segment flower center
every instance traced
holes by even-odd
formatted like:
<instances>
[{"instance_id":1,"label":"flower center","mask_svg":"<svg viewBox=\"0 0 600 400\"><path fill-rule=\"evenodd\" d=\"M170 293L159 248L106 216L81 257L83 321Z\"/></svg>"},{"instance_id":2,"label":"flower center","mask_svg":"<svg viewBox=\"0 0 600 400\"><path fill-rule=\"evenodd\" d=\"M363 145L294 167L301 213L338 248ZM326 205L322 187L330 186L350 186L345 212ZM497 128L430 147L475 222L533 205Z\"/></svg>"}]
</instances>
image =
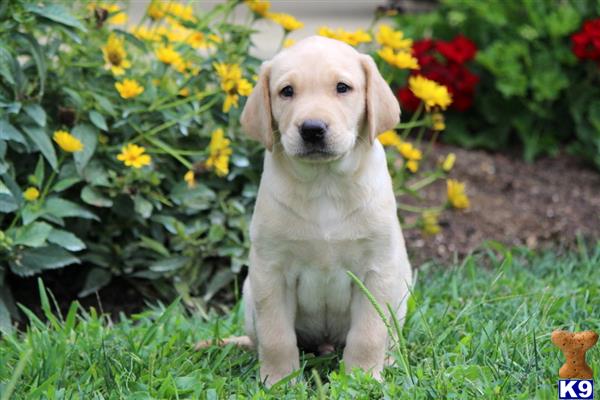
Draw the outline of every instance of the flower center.
<instances>
[{"instance_id":1,"label":"flower center","mask_svg":"<svg viewBox=\"0 0 600 400\"><path fill-rule=\"evenodd\" d=\"M111 64L115 66L119 66L122 63L123 59L123 58L120 52L116 51L112 50L114 51L109 51L108 56L108 58Z\"/></svg>"}]
</instances>

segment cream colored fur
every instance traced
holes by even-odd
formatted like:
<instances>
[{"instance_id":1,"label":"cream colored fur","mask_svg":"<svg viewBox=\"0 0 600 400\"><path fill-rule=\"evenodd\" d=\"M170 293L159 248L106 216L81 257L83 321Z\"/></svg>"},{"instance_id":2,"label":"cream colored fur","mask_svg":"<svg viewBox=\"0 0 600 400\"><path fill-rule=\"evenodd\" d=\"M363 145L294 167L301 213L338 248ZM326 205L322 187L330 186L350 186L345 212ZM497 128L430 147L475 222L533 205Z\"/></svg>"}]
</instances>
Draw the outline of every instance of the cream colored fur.
<instances>
[{"instance_id":1,"label":"cream colored fur","mask_svg":"<svg viewBox=\"0 0 600 400\"><path fill-rule=\"evenodd\" d=\"M375 138L377 134L394 127L399 120L399 106L392 92L379 73L372 59L341 42L321 37L310 37L283 51L262 66L259 80L246 105L241 119L244 131L266 145L263 173L251 225L251 244L249 276L244 285L245 325L248 336L258 349L261 377L270 386L300 367L298 344L317 347L344 346L343 358L347 368L360 367L380 379L389 337L385 325L367 299L352 282L346 271L356 274L381 304L390 304L401 322L404 318L411 276L411 270L396 212L396 203L382 145ZM307 119L319 119L327 123L326 144L329 154L307 157L298 127ZM335 87L340 81L353 88L347 93L339 94ZM279 94L288 85L294 88L294 97L286 98Z\"/></svg>"}]
</instances>

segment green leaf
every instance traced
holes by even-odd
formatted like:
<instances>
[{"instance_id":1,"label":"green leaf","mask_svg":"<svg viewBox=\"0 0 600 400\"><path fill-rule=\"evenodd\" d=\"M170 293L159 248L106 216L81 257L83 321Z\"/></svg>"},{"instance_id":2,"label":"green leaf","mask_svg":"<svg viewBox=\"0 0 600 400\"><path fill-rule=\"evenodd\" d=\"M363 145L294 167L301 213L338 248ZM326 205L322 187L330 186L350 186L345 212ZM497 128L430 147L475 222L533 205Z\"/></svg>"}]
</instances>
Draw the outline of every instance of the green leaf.
<instances>
[{"instance_id":1,"label":"green leaf","mask_svg":"<svg viewBox=\"0 0 600 400\"><path fill-rule=\"evenodd\" d=\"M590 103L588 110L589 120L592 125L597 133L596 137L600 144L600 100L595 100Z\"/></svg>"},{"instance_id":2,"label":"green leaf","mask_svg":"<svg viewBox=\"0 0 600 400\"><path fill-rule=\"evenodd\" d=\"M36 103L32 103L24 106L24 111L35 123L41 127L46 127L46 113L40 105Z\"/></svg>"},{"instance_id":3,"label":"green leaf","mask_svg":"<svg viewBox=\"0 0 600 400\"><path fill-rule=\"evenodd\" d=\"M116 112L110 101L105 97L95 93L92 93L92 95L98 104L99 108L100 108L106 113L113 116L116 115Z\"/></svg>"},{"instance_id":4,"label":"green leaf","mask_svg":"<svg viewBox=\"0 0 600 400\"><path fill-rule=\"evenodd\" d=\"M10 194L0 193L0 212L5 213L9 213L14 211L18 209L18 205L14 197Z\"/></svg>"},{"instance_id":5,"label":"green leaf","mask_svg":"<svg viewBox=\"0 0 600 400\"><path fill-rule=\"evenodd\" d=\"M80 263L79 259L60 247L55 245L21 250L9 263L12 272L20 276L31 276L44 270L55 269L76 263Z\"/></svg>"},{"instance_id":6,"label":"green leaf","mask_svg":"<svg viewBox=\"0 0 600 400\"><path fill-rule=\"evenodd\" d=\"M46 245L46 241L49 235L53 228L48 224L44 222L35 222L22 227L17 229L14 236L14 245L23 245L29 247L40 247Z\"/></svg>"},{"instance_id":7,"label":"green leaf","mask_svg":"<svg viewBox=\"0 0 600 400\"><path fill-rule=\"evenodd\" d=\"M224 226L219 224L211 225L208 236L208 240L213 243L217 242L221 240L222 240L225 235L225 230Z\"/></svg>"},{"instance_id":8,"label":"green leaf","mask_svg":"<svg viewBox=\"0 0 600 400\"><path fill-rule=\"evenodd\" d=\"M71 15L67 9L61 5L57 4L50 4L43 7L33 4L26 4L25 9L30 12L37 15L42 18L53 21L66 26L79 29L86 32L85 28L78 19Z\"/></svg>"},{"instance_id":9,"label":"green leaf","mask_svg":"<svg viewBox=\"0 0 600 400\"><path fill-rule=\"evenodd\" d=\"M90 219L99 220L97 216L79 205L73 202L56 197L52 197L47 199L44 205L44 211L54 216L59 218L68 217L78 217L86 219Z\"/></svg>"},{"instance_id":10,"label":"green leaf","mask_svg":"<svg viewBox=\"0 0 600 400\"><path fill-rule=\"evenodd\" d=\"M94 110L93 110L89 112L89 116L91 121L95 126L104 131L108 131L108 127L105 119L103 115L98 112Z\"/></svg>"},{"instance_id":11,"label":"green leaf","mask_svg":"<svg viewBox=\"0 0 600 400\"><path fill-rule=\"evenodd\" d=\"M39 188L43 184L45 175L44 160L44 158L40 155L39 159L38 160L34 174L35 179L35 183Z\"/></svg>"},{"instance_id":12,"label":"green leaf","mask_svg":"<svg viewBox=\"0 0 600 400\"><path fill-rule=\"evenodd\" d=\"M57 170L57 159L55 150L49 137L43 129L39 127L31 126L23 126L23 128L29 138L38 148L55 171Z\"/></svg>"},{"instance_id":13,"label":"green leaf","mask_svg":"<svg viewBox=\"0 0 600 400\"><path fill-rule=\"evenodd\" d=\"M164 247L164 245L153 239L149 237L143 235L140 237L141 241L141 246L152 250L159 254L160 254L166 257L170 256L170 252Z\"/></svg>"},{"instance_id":14,"label":"green leaf","mask_svg":"<svg viewBox=\"0 0 600 400\"><path fill-rule=\"evenodd\" d=\"M73 252L79 251L85 249L86 247L85 243L72 233L64 230L54 228L48 238L48 242L53 243Z\"/></svg>"},{"instance_id":15,"label":"green leaf","mask_svg":"<svg viewBox=\"0 0 600 400\"><path fill-rule=\"evenodd\" d=\"M13 70L16 63L17 63L12 54L0 43L0 76L4 78L9 84L15 86L16 84L16 78Z\"/></svg>"},{"instance_id":16,"label":"green leaf","mask_svg":"<svg viewBox=\"0 0 600 400\"><path fill-rule=\"evenodd\" d=\"M78 125L74 127L71 133L76 137L81 140L84 146L83 150L78 152L74 153L74 158L77 171L81 176L85 167L93 155L97 145L97 131L92 126L85 124L81 125Z\"/></svg>"},{"instance_id":17,"label":"green leaf","mask_svg":"<svg viewBox=\"0 0 600 400\"><path fill-rule=\"evenodd\" d=\"M98 191L90 185L86 185L81 192L81 199L88 204L92 205L96 207L112 207L114 201L104 196Z\"/></svg>"},{"instance_id":18,"label":"green leaf","mask_svg":"<svg viewBox=\"0 0 600 400\"><path fill-rule=\"evenodd\" d=\"M67 95L75 108L82 108L84 105L84 101L80 94L77 91L67 87L61 87L62 91Z\"/></svg>"},{"instance_id":19,"label":"green leaf","mask_svg":"<svg viewBox=\"0 0 600 400\"><path fill-rule=\"evenodd\" d=\"M10 140L27 145L27 141L20 131L18 130L6 120L0 120L0 140Z\"/></svg>"},{"instance_id":20,"label":"green leaf","mask_svg":"<svg viewBox=\"0 0 600 400\"><path fill-rule=\"evenodd\" d=\"M134 199L134 208L136 212L140 214L143 218L148 218L150 217L152 213L153 207L152 203L147 200L138 194Z\"/></svg>"},{"instance_id":21,"label":"green leaf","mask_svg":"<svg viewBox=\"0 0 600 400\"><path fill-rule=\"evenodd\" d=\"M69 177L60 180L55 184L53 185L52 190L54 192L60 192L65 190L81 181L81 177Z\"/></svg>"},{"instance_id":22,"label":"green leaf","mask_svg":"<svg viewBox=\"0 0 600 400\"><path fill-rule=\"evenodd\" d=\"M190 260L189 257L181 256L174 256L152 262L148 267L151 271L158 272L167 272L176 270L181 268L186 265L186 263Z\"/></svg>"},{"instance_id":23,"label":"green leaf","mask_svg":"<svg viewBox=\"0 0 600 400\"><path fill-rule=\"evenodd\" d=\"M14 300L10 289L7 284L5 280L5 271L2 269L0 269L0 332L7 334L13 332L13 327L11 321L11 315L17 317L18 313L14 303Z\"/></svg>"},{"instance_id":24,"label":"green leaf","mask_svg":"<svg viewBox=\"0 0 600 400\"><path fill-rule=\"evenodd\" d=\"M106 269L100 268L92 268L88 273L84 284L82 290L78 294L79 297L84 297L97 291L108 284L111 281L112 275L110 271Z\"/></svg>"},{"instance_id":25,"label":"green leaf","mask_svg":"<svg viewBox=\"0 0 600 400\"><path fill-rule=\"evenodd\" d=\"M47 73L47 68L44 54L39 44L35 38L31 34L27 33L17 32L14 36L24 42L29 49L29 51L36 65L40 82L40 86L39 97L43 96L45 85Z\"/></svg>"},{"instance_id":26,"label":"green leaf","mask_svg":"<svg viewBox=\"0 0 600 400\"><path fill-rule=\"evenodd\" d=\"M545 20L550 37L560 38L573 32L578 28L581 22L581 17L577 11L577 10L567 3L560 3L551 14L546 15Z\"/></svg>"}]
</instances>

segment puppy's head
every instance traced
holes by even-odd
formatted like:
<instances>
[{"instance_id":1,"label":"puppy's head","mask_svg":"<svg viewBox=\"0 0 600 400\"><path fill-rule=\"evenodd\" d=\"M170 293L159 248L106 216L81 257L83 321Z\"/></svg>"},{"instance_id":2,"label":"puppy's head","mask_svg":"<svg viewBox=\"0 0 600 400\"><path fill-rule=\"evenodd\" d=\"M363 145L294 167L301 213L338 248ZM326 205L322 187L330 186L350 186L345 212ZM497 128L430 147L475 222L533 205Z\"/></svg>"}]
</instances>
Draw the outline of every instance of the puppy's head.
<instances>
[{"instance_id":1,"label":"puppy's head","mask_svg":"<svg viewBox=\"0 0 600 400\"><path fill-rule=\"evenodd\" d=\"M281 52L270 61L263 63L255 89L249 97L241 117L242 127L250 136L263 142L270 151L275 141L280 141L284 151L290 156L307 161L330 161L340 158L352 150L359 139L372 142L379 133L392 128L398 123L400 112L398 102L387 84L381 76L371 57L359 53L349 45L336 40L315 36L303 40L292 47ZM275 138L273 131L280 132Z\"/></svg>"}]
</instances>

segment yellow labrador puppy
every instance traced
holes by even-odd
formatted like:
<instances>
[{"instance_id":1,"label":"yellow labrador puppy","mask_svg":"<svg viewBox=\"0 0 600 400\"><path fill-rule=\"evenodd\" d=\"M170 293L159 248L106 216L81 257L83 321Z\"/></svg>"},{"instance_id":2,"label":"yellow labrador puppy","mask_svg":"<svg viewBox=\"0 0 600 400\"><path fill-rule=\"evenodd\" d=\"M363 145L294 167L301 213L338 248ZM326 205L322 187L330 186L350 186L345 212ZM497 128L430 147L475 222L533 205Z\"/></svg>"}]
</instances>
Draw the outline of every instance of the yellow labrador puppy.
<instances>
[{"instance_id":1,"label":"yellow labrador puppy","mask_svg":"<svg viewBox=\"0 0 600 400\"><path fill-rule=\"evenodd\" d=\"M250 340L258 349L261 378L271 385L299 368L299 345L326 351L344 345L343 359L347 368L361 367L380 380L388 342L386 327L368 300L353 283L346 271L351 271L361 279L381 305L390 304L401 322L405 316L411 271L396 211L396 204L383 147L376 138L378 134L395 126L399 120L400 109L396 99L369 56L361 54L345 43L322 37L310 37L283 51L262 65L258 82L243 111L241 121L244 132L266 145L264 168L250 230L251 244L249 276L244 285L245 325Z\"/></svg>"}]
</instances>

